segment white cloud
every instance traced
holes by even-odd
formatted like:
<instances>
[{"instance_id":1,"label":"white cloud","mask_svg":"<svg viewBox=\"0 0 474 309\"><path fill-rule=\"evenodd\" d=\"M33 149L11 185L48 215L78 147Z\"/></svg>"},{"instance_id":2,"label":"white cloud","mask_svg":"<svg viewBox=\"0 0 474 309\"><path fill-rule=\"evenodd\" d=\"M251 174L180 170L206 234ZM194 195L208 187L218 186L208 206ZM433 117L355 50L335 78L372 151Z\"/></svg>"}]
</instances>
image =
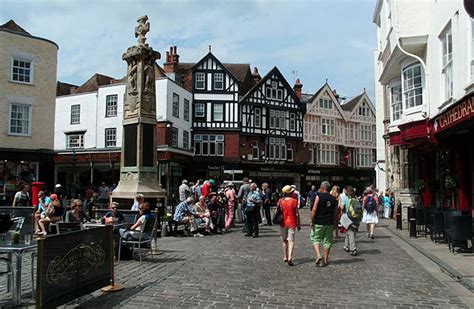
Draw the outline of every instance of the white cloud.
<instances>
[{"instance_id":1,"label":"white cloud","mask_svg":"<svg viewBox=\"0 0 474 309\"><path fill-rule=\"evenodd\" d=\"M137 17L148 14L151 25L148 42L164 56L169 47L177 44L181 62L196 62L207 53L208 45L212 45L213 52L222 62L240 62L258 66L262 75L274 66L278 67L289 81L293 82L292 70L296 70L305 87L305 91L316 91L328 79L333 87L354 95L366 88L373 94L373 77L372 48L375 44L375 34L371 19L374 3L365 1L330 1L290 0L226 1L208 0L176 1L167 0L161 1L62 1L58 0L34 1L2 0L0 11L0 23L12 19L32 34L54 40L59 46L58 80L81 84L96 72L119 78L125 74L125 62L121 60L122 53L136 41L133 34Z\"/></svg>"}]
</instances>

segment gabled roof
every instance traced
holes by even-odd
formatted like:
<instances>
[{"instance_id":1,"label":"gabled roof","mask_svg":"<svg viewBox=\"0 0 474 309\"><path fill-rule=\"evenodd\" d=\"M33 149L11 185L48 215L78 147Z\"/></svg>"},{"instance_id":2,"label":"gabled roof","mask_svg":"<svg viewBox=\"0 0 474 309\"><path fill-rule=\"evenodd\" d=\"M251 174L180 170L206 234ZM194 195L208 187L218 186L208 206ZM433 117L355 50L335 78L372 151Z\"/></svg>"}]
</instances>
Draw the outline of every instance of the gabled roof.
<instances>
[{"instance_id":1,"label":"gabled roof","mask_svg":"<svg viewBox=\"0 0 474 309\"><path fill-rule=\"evenodd\" d=\"M72 91L76 89L79 87L79 86L71 84L58 81L57 80L56 95L57 96L61 96L68 95L74 92Z\"/></svg>"},{"instance_id":2,"label":"gabled roof","mask_svg":"<svg viewBox=\"0 0 474 309\"><path fill-rule=\"evenodd\" d=\"M17 24L11 19L11 20L0 26L0 29L10 30L8 31L13 32L29 36L31 36L31 34Z\"/></svg>"},{"instance_id":3,"label":"gabled roof","mask_svg":"<svg viewBox=\"0 0 474 309\"><path fill-rule=\"evenodd\" d=\"M329 84L327 82L310 98L307 105L311 104L311 105L315 103L315 99L319 97L319 95L323 93L325 89L328 92L331 99L334 103L334 105L339 112L341 116L342 116L344 120L347 120L347 117L339 101L335 96L333 91ZM311 107L312 106L308 106L307 108L308 112Z\"/></svg>"},{"instance_id":4,"label":"gabled roof","mask_svg":"<svg viewBox=\"0 0 474 309\"><path fill-rule=\"evenodd\" d=\"M248 91L240 101L242 101L246 99L257 89L264 84L265 84L268 79L273 75L277 75L279 79L289 91L293 98L296 104L302 106L302 104L300 100L296 95L293 89L290 85L276 66L275 66L257 83Z\"/></svg>"},{"instance_id":5,"label":"gabled roof","mask_svg":"<svg viewBox=\"0 0 474 309\"><path fill-rule=\"evenodd\" d=\"M342 105L343 110L351 112L357 105L359 101L364 94L364 93L361 94L351 99Z\"/></svg>"},{"instance_id":6,"label":"gabled roof","mask_svg":"<svg viewBox=\"0 0 474 309\"><path fill-rule=\"evenodd\" d=\"M348 114L348 118L352 117L358 105L365 100L366 101L369 108L375 116L376 114L375 108L372 103L365 90L364 88L364 92L350 100L350 101L341 106L346 106L345 110L349 112Z\"/></svg>"},{"instance_id":7,"label":"gabled roof","mask_svg":"<svg viewBox=\"0 0 474 309\"><path fill-rule=\"evenodd\" d=\"M100 86L112 84L116 83L121 81L108 76L97 73L92 76L92 77L79 87L77 89L74 93L81 93L97 91Z\"/></svg>"},{"instance_id":8,"label":"gabled roof","mask_svg":"<svg viewBox=\"0 0 474 309\"><path fill-rule=\"evenodd\" d=\"M208 58L211 58L227 71L234 79L240 82L242 82L231 70L222 63L221 63L219 59L212 54L213 53L209 51L205 56L192 67L192 71L193 70L202 63ZM235 66L231 66L235 71L236 73L240 73L239 72ZM249 69L250 71L250 65L247 65Z\"/></svg>"}]
</instances>

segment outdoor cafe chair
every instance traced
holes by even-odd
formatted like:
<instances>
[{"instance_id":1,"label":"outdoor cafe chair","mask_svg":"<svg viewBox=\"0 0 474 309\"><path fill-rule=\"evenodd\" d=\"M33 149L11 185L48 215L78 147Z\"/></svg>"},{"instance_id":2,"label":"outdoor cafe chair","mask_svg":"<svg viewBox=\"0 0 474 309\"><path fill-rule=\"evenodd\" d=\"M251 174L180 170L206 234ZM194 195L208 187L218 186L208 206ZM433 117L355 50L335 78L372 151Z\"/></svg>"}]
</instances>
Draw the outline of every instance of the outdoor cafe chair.
<instances>
[{"instance_id":1,"label":"outdoor cafe chair","mask_svg":"<svg viewBox=\"0 0 474 309\"><path fill-rule=\"evenodd\" d=\"M125 223L132 223L132 224L136 222L137 218L137 214L131 213L125 213L124 215L123 213Z\"/></svg>"},{"instance_id":2,"label":"outdoor cafe chair","mask_svg":"<svg viewBox=\"0 0 474 309\"><path fill-rule=\"evenodd\" d=\"M449 250L454 253L456 247L463 247L463 246L467 249L468 243L467 245L468 240L471 240L471 251L473 250L472 245L473 238L472 229L472 217L469 215L461 215L457 216L451 216L451 227L447 235L447 239Z\"/></svg>"},{"instance_id":3,"label":"outdoor cafe chair","mask_svg":"<svg viewBox=\"0 0 474 309\"><path fill-rule=\"evenodd\" d=\"M120 237L118 254L118 261L120 261L121 249L122 245L126 246L131 244L132 250L132 256L137 254L141 263L144 255L143 250L149 250L153 259L153 253L152 242L154 239L156 244L156 233L157 223L158 219L156 217L151 219L145 220L144 227L143 231L139 233L138 239L130 239L128 240ZM149 248L144 248L144 246L149 246Z\"/></svg>"}]
</instances>

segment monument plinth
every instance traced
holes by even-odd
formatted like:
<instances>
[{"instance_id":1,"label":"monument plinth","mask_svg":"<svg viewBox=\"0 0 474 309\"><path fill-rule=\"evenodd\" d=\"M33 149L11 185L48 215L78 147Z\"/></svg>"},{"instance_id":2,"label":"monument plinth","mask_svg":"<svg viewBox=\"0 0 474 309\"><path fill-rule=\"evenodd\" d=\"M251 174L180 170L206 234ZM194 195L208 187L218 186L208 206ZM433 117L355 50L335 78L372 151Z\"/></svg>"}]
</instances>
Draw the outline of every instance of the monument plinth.
<instances>
[{"instance_id":1,"label":"monument plinth","mask_svg":"<svg viewBox=\"0 0 474 309\"><path fill-rule=\"evenodd\" d=\"M124 204L128 201L132 204L137 193L143 194L147 200L152 201L166 196L157 179L156 122L155 61L160 58L160 53L153 50L146 42L146 33L151 29L146 15L137 20L139 24L135 29L135 37L138 37L138 45L129 47L122 57L127 63L127 79L124 106L122 146L121 158L120 181L112 195L112 199Z\"/></svg>"}]
</instances>

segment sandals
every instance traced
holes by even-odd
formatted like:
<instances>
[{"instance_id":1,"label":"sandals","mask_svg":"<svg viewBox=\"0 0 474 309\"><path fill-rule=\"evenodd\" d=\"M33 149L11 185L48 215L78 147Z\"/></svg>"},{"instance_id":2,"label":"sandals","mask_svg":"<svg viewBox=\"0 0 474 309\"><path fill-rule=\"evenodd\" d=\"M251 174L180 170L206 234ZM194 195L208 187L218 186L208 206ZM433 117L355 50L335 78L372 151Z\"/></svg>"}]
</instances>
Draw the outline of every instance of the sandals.
<instances>
[{"instance_id":1,"label":"sandals","mask_svg":"<svg viewBox=\"0 0 474 309\"><path fill-rule=\"evenodd\" d=\"M318 256L316 259L315 264L317 267L321 267L321 263L323 260L321 256Z\"/></svg>"},{"instance_id":2,"label":"sandals","mask_svg":"<svg viewBox=\"0 0 474 309\"><path fill-rule=\"evenodd\" d=\"M293 260L288 260L288 266L294 266L293 262L291 261Z\"/></svg>"},{"instance_id":3,"label":"sandals","mask_svg":"<svg viewBox=\"0 0 474 309\"><path fill-rule=\"evenodd\" d=\"M357 256L357 249L353 249L355 250L349 252L350 255L353 256Z\"/></svg>"}]
</instances>

